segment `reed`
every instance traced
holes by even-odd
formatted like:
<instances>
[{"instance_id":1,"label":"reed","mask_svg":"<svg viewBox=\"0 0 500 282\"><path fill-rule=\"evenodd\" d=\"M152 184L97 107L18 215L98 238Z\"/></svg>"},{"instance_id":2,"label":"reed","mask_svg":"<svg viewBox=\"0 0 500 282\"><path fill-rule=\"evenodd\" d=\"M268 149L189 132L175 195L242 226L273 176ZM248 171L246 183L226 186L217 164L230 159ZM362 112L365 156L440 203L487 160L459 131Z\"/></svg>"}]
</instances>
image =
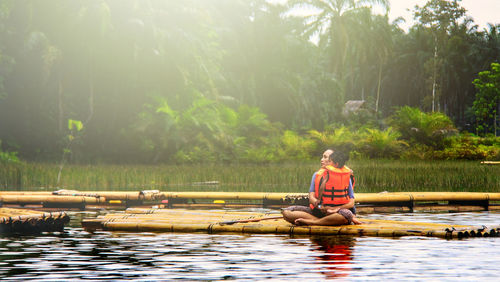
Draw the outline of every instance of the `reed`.
<instances>
[{"instance_id":1,"label":"reed","mask_svg":"<svg viewBox=\"0 0 500 282\"><path fill-rule=\"evenodd\" d=\"M486 166L474 161L391 161L372 160L353 162L352 168L354 169L357 176L357 190L364 192L374 192L387 191L391 192L416 191L425 191L480 192L496 192L500 191L500 166Z\"/></svg>"},{"instance_id":2,"label":"reed","mask_svg":"<svg viewBox=\"0 0 500 282\"><path fill-rule=\"evenodd\" d=\"M160 165L156 166L134 165L127 166L121 165L65 165L60 184L56 184L58 168L56 164L27 163L6 165L0 163L0 190L27 190L50 191L62 188L68 189L104 191L109 190L132 191L155 189L163 191L221 191L274 192L307 192L312 174L318 167L317 161L297 163L257 165L225 165L221 164L203 165ZM500 166L483 165L474 161L416 161L372 160L352 160L348 165L355 171L356 179L355 192L379 192L384 191L395 192L416 191L496 192L500 191Z\"/></svg>"}]
</instances>

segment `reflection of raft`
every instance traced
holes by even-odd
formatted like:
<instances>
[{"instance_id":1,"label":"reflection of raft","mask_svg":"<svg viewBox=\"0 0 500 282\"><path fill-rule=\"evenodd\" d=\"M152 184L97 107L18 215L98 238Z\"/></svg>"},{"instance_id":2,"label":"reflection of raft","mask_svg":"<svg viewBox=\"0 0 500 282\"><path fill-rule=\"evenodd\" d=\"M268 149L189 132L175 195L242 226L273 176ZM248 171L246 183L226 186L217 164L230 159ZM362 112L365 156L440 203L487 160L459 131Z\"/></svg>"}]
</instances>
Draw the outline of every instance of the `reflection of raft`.
<instances>
[{"instance_id":1,"label":"reflection of raft","mask_svg":"<svg viewBox=\"0 0 500 282\"><path fill-rule=\"evenodd\" d=\"M93 219L84 220L82 224L86 229L91 230L101 229L106 230L141 232L200 232L217 233L226 232L249 233L293 234L316 235L345 235L391 237L408 236L421 236L447 238L482 237L497 237L500 231L500 227L482 227L478 228L470 226L429 223L360 219L365 223L361 225L327 226L295 226L281 219L276 219L277 213L234 212L224 211L194 210L144 209L133 208L127 209L126 213L110 214Z\"/></svg>"},{"instance_id":2,"label":"reflection of raft","mask_svg":"<svg viewBox=\"0 0 500 282\"><path fill-rule=\"evenodd\" d=\"M54 212L48 213L23 209L0 208L0 233L34 233L58 231L62 231L65 224L69 222L69 216L63 212Z\"/></svg>"},{"instance_id":3,"label":"reflection of raft","mask_svg":"<svg viewBox=\"0 0 500 282\"><path fill-rule=\"evenodd\" d=\"M231 208L256 207L278 208L290 205L307 205L309 196L305 193L273 193L251 192L162 192L155 190L150 190L130 192L120 192L59 190L54 192L18 192L0 191L0 205L8 206L40 206L46 208L72 208L83 209L91 207L98 207L109 206L113 209L144 205L162 205L168 208L174 208L227 207ZM392 193L355 193L359 213L382 212L436 211L465 211L496 210L500 209L500 193L440 192L408 192Z\"/></svg>"}]
</instances>

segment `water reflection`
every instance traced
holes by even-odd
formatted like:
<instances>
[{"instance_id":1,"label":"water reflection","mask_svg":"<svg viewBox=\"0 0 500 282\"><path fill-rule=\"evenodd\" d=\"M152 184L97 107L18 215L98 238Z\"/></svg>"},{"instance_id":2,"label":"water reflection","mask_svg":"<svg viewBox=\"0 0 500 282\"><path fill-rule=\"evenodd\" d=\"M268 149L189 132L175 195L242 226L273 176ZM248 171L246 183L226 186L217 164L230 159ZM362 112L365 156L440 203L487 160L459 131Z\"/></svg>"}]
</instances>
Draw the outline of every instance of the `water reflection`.
<instances>
[{"instance_id":1,"label":"water reflection","mask_svg":"<svg viewBox=\"0 0 500 282\"><path fill-rule=\"evenodd\" d=\"M318 261L321 268L320 271L327 279L339 278L348 276L352 269L351 265L353 257L353 251L355 243L355 238L348 236L316 236L311 238L312 246L314 251L316 252L315 256Z\"/></svg>"},{"instance_id":2,"label":"water reflection","mask_svg":"<svg viewBox=\"0 0 500 282\"><path fill-rule=\"evenodd\" d=\"M266 234L206 234L111 232L103 231L88 233L81 228L78 217L73 214L72 225L62 233L50 233L39 236L0 236L0 280L37 281L86 280L130 280L163 281L167 280L208 281L231 279L240 280L307 280L320 281L325 279L370 280L400 280L457 280L490 281L500 276L500 270L497 266L500 238L479 238L459 240L447 240L425 237L387 238L338 236L298 236ZM496 225L500 222L500 213L484 212L483 213L371 215L372 218L426 222L437 222L477 224Z\"/></svg>"}]
</instances>

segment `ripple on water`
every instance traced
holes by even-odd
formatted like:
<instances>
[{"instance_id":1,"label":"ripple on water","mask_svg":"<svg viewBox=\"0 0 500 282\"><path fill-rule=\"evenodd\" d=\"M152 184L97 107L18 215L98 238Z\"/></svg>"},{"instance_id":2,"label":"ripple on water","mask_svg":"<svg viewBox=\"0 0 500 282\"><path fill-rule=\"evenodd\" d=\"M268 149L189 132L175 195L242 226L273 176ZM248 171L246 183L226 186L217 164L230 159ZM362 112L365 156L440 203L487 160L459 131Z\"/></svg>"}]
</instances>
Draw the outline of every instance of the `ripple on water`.
<instances>
[{"instance_id":1,"label":"ripple on water","mask_svg":"<svg viewBox=\"0 0 500 282\"><path fill-rule=\"evenodd\" d=\"M51 281L72 279L93 280L142 279L147 280L220 280L224 279L253 280L273 279L277 280L298 279L322 280L326 278L336 278L358 280L387 279L430 280L489 280L500 275L500 270L496 267L498 258L497 251L500 247L500 238L479 238L460 240L449 240L421 237L406 237L395 239L367 237L330 236L307 237L279 235L204 234L100 232L91 234L78 227L69 227L65 233L52 235L0 238L0 279ZM458 224L476 224L497 225L500 221L500 213L479 213L407 214L371 215L365 217L395 220L435 222Z\"/></svg>"}]
</instances>

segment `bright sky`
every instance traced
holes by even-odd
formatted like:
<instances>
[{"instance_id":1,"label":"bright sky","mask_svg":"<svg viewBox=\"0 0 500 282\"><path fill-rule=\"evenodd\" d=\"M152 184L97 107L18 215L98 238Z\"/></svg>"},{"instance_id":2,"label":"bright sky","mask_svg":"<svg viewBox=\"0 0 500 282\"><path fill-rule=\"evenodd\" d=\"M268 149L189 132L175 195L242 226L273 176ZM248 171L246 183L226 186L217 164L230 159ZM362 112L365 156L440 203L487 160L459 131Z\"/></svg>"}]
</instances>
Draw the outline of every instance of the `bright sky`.
<instances>
[{"instance_id":1,"label":"bright sky","mask_svg":"<svg viewBox=\"0 0 500 282\"><path fill-rule=\"evenodd\" d=\"M500 0L462 0L459 4L467 10L467 15L473 18L474 24L478 25L480 30L487 28L487 23L500 24ZM406 30L413 25L413 10L415 5L424 6L428 0L390 0L391 8L389 15L390 21L392 21L398 17L404 17L407 23L399 25ZM269 2L278 3L283 3L288 0L268 0ZM374 11L378 11L375 7Z\"/></svg>"},{"instance_id":2,"label":"bright sky","mask_svg":"<svg viewBox=\"0 0 500 282\"><path fill-rule=\"evenodd\" d=\"M487 28L487 23L498 24L500 23L500 0L462 0L459 4L467 10L467 15L473 18L474 23L478 25L480 30ZM390 0L391 4L391 9L389 15L391 21L400 16L406 19L407 23L400 26L406 29L413 24L413 14L412 12L415 5L424 6L427 0Z\"/></svg>"}]
</instances>

